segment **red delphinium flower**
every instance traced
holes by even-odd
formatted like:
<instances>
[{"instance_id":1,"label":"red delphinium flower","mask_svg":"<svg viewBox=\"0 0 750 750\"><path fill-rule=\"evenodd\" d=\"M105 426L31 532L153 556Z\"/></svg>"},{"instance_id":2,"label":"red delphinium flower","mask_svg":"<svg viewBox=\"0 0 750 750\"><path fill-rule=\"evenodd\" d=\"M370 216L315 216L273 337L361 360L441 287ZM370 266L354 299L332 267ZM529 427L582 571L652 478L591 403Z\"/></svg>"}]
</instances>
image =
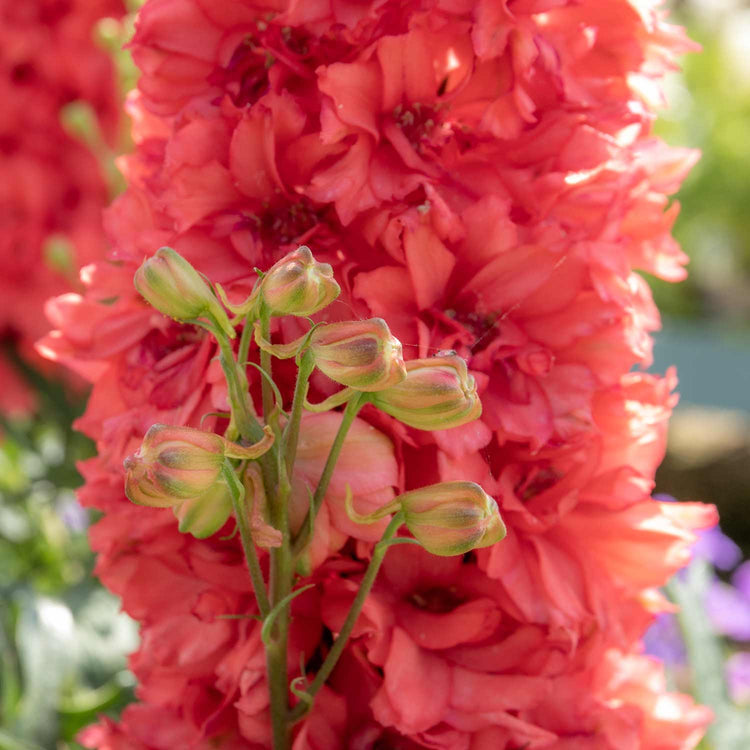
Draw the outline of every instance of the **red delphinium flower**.
<instances>
[{"instance_id":1,"label":"red delphinium flower","mask_svg":"<svg viewBox=\"0 0 750 750\"><path fill-rule=\"evenodd\" d=\"M0 245L0 340L17 345L23 358L31 357L36 365L45 364L34 354L33 343L49 329L43 310L45 299L78 286L77 273L83 263L101 255L104 241L100 214L109 197L101 166L86 146L63 129L61 108L77 100L91 105L105 138L113 142L120 120L117 87L111 57L93 41L94 26L102 17L123 15L122 0L78 0L66 3L49 0L31 0L21 3L3 0L0 5L0 94L3 104L0 116L0 213L3 229ZM31 396L11 386L3 375L3 411L31 407Z\"/></svg>"},{"instance_id":2,"label":"red delphinium flower","mask_svg":"<svg viewBox=\"0 0 750 750\"><path fill-rule=\"evenodd\" d=\"M628 372L650 361L650 332L659 326L658 314L638 269L679 280L685 258L668 234L678 207L668 202L696 155L667 147L650 134L651 106L662 73L689 44L679 30L664 24L656 2L371 2L223 2L219 0L148 0L140 14L132 51L143 75L131 102L137 151L124 162L130 188L107 213L115 266L103 261L85 270L86 294L64 297L49 306L58 330L43 342L45 352L97 381L81 427L98 441L100 455L87 464L83 501L107 513L92 532L99 574L143 625L143 644L133 659L143 704L127 710L119 727L107 721L84 734L87 745L101 748L195 746L268 747L267 701L256 623L222 622L219 615L254 611L236 540L182 538L170 513L133 508L123 496L120 463L154 422L197 426L202 414L226 408L226 394L211 343L200 331L178 326L143 305L129 285L137 264L163 244L171 245L237 301L247 296L256 274L303 241L334 268L345 293L324 317L383 316L412 358L454 349L469 362L484 404L482 420L450 431L417 432L368 407L360 418L379 430L378 445L392 444L398 467L371 463L375 483L361 487L361 512L388 499L393 491L457 478L478 481L496 498L510 530L504 543L457 560L439 560L404 547L392 550L347 651L310 717L300 724L294 748L491 748L531 747L674 750L692 747L709 717L686 698L666 695L656 665L638 656L640 635L663 603L653 591L684 563L693 530L714 522L712 508L656 504L649 496L664 442L675 379ZM371 529L356 530L341 509L342 487L352 477L364 478L369 451L361 448L330 490L308 561L320 590L295 600L304 629L293 624L292 653L304 652L313 674L364 566ZM273 333L288 341L298 334L297 324L284 322ZM330 380L313 378L313 398L330 394ZM288 397L289 371L280 366L274 375ZM257 373L249 371L252 393L259 406Z\"/></svg>"}]
</instances>

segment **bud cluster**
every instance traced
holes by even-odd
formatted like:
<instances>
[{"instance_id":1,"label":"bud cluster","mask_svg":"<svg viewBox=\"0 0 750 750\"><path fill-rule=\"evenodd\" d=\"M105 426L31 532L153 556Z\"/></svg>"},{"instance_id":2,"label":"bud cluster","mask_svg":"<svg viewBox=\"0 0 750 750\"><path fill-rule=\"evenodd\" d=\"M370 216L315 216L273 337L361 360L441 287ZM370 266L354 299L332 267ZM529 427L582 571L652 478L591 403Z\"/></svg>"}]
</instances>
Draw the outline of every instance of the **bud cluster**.
<instances>
[{"instance_id":1,"label":"bud cluster","mask_svg":"<svg viewBox=\"0 0 750 750\"><path fill-rule=\"evenodd\" d=\"M465 424L482 415L475 381L462 358L453 354L404 362L402 346L381 318L316 324L299 339L288 344L273 344L262 337L260 326L262 316L308 316L318 312L335 300L340 291L330 264L317 262L308 247L302 245L262 273L250 296L239 306L230 305L219 286L223 301L234 314L256 319L255 339L262 351L283 358L308 354L315 368L345 388L322 404L322 409L332 408L358 397L360 407L367 402L408 426L420 430L445 430ZM126 460L126 493L133 502L156 507L172 507L181 522L180 528L202 536L219 528L229 515L231 505L223 475L228 457L257 459L270 447L262 441L250 449L234 446L219 435L186 428L155 425L148 433L139 452ZM468 482L449 482L401 494L398 506L411 533L428 550L439 555L456 554L500 540L505 532L494 502L478 485ZM203 316L213 323L215 335L237 336L214 291L188 262L170 248L162 248L136 272L135 286L154 307L176 319L191 323Z\"/></svg>"},{"instance_id":2,"label":"bud cluster","mask_svg":"<svg viewBox=\"0 0 750 750\"><path fill-rule=\"evenodd\" d=\"M170 248L162 248L137 271L134 284L148 302L176 320L203 326L217 339L231 412L225 436L192 428L155 425L148 431L138 452L125 460L125 493L132 502L157 508L172 508L182 530L202 539L218 531L234 512L263 627L260 635L266 649L271 715L276 717L276 747L288 749L286 717L299 718L335 665L365 601L389 545L402 542L416 543L435 556L454 556L497 543L507 534L496 503L479 485L469 481L444 482L404 492L366 517L355 513L350 490L344 504L351 521L370 524L390 516L379 542L375 544L361 585L346 620L307 695L293 710L289 703L287 643L291 600L307 587L295 588L295 574L309 575L316 522L348 433L360 409L367 404L416 430L445 430L466 424L482 414L477 385L464 360L454 355L404 361L402 345L382 318L315 323L294 342L273 343L270 319L286 315L304 318L324 310L341 292L330 265L318 262L304 245L285 256L259 277L248 297L240 305L231 304L220 285L214 290L189 263ZM345 405L342 416L322 419L338 423L337 432L319 438L327 455L315 487L302 506L293 495L293 482L304 476L305 442L301 438L303 410L324 411ZM296 358L298 369L291 409L287 412L272 373L272 358ZM264 427L255 412L248 388L246 362L253 339L259 349ZM307 402L309 379L315 370L343 387L319 405ZM231 344L240 320L242 326L237 356ZM259 548L269 557L266 571L260 563ZM405 526L412 538L395 536Z\"/></svg>"}]
</instances>

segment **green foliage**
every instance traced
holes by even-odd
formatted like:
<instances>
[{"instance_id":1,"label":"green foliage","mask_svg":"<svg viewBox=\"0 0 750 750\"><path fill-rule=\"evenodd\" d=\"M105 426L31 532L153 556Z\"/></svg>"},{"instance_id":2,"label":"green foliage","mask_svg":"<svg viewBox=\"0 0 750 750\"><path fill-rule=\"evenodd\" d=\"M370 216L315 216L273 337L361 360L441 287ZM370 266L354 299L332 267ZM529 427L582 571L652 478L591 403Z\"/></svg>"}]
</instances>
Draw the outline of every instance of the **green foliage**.
<instances>
[{"instance_id":1,"label":"green foliage","mask_svg":"<svg viewBox=\"0 0 750 750\"><path fill-rule=\"evenodd\" d=\"M747 26L745 10L737 9L724 13L718 8L710 17L696 18L685 9L675 20L686 24L690 37L703 45L702 53L688 55L682 60L683 72L672 79L669 91L670 108L664 111L655 131L671 144L701 149L702 157L676 197L683 206L675 226L675 236L691 259L689 280L678 285L652 280L657 303L664 314L685 317L716 317L741 323L750 311L747 290L750 283L750 216L746 209L748 196L747 175L750 171L750 140L746 137L750 124L750 70L738 53L735 30L743 23Z\"/></svg>"},{"instance_id":2,"label":"green foliage","mask_svg":"<svg viewBox=\"0 0 750 750\"><path fill-rule=\"evenodd\" d=\"M92 445L70 427L76 412L64 390L26 369L26 375L36 386L41 409L32 421L2 421L0 449L0 750L68 750L78 746L72 742L76 733L103 712L118 712L132 697L132 676L125 669L125 654L137 645L134 623L118 611L119 603L92 578L93 559L86 540L87 513L78 505L72 489L81 483L74 463L92 454Z\"/></svg>"}]
</instances>

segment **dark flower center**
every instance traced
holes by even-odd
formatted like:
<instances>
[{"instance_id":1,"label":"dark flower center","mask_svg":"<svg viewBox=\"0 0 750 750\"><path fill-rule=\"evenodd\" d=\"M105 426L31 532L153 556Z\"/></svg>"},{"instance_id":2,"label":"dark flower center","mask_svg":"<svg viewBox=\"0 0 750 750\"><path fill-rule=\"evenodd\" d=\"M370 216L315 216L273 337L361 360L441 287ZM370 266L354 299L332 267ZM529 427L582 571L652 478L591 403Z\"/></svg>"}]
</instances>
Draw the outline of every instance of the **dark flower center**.
<instances>
[{"instance_id":1,"label":"dark flower center","mask_svg":"<svg viewBox=\"0 0 750 750\"><path fill-rule=\"evenodd\" d=\"M430 106L418 103L414 103L406 106L398 105L393 111L393 117L397 125L404 133L406 137L416 150L420 150L423 142L431 138L438 121L436 109Z\"/></svg>"},{"instance_id":2,"label":"dark flower center","mask_svg":"<svg viewBox=\"0 0 750 750\"><path fill-rule=\"evenodd\" d=\"M422 589L411 594L409 598L409 602L421 610L439 614L451 612L457 607L464 603L465 598L454 585L447 588L439 587L434 587L426 589Z\"/></svg>"},{"instance_id":3,"label":"dark flower center","mask_svg":"<svg viewBox=\"0 0 750 750\"><path fill-rule=\"evenodd\" d=\"M238 226L248 227L256 232L263 244L272 247L290 244L296 241L321 222L326 211L326 207L318 207L306 198L302 197L293 203L282 200L265 203L259 212L255 213L245 212Z\"/></svg>"}]
</instances>

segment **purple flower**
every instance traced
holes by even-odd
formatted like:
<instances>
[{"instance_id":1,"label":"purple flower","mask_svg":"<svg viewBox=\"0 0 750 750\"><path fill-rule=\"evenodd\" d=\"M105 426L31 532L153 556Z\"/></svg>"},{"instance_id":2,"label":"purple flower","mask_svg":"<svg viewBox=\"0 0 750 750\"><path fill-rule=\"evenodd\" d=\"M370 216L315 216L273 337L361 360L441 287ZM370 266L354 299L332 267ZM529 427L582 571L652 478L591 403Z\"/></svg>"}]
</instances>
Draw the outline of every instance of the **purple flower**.
<instances>
[{"instance_id":1,"label":"purple flower","mask_svg":"<svg viewBox=\"0 0 750 750\"><path fill-rule=\"evenodd\" d=\"M750 703L750 652L738 652L729 657L726 664L726 672L729 691L732 700L737 703Z\"/></svg>"},{"instance_id":2,"label":"purple flower","mask_svg":"<svg viewBox=\"0 0 750 750\"><path fill-rule=\"evenodd\" d=\"M740 549L731 539L721 532L719 525L714 527L698 532L698 539L693 548L693 558L700 558L708 560L717 568L724 571L732 570L742 559L742 553Z\"/></svg>"},{"instance_id":3,"label":"purple flower","mask_svg":"<svg viewBox=\"0 0 750 750\"><path fill-rule=\"evenodd\" d=\"M654 622L644 635L643 642L646 653L663 661L666 665L673 666L684 664L687 659L685 647L677 618L673 613L666 612L658 615Z\"/></svg>"},{"instance_id":4,"label":"purple flower","mask_svg":"<svg viewBox=\"0 0 750 750\"><path fill-rule=\"evenodd\" d=\"M713 626L717 631L737 641L750 641L750 600L741 591L726 583L716 580L711 585L706 593L705 602L706 609Z\"/></svg>"},{"instance_id":5,"label":"purple flower","mask_svg":"<svg viewBox=\"0 0 750 750\"><path fill-rule=\"evenodd\" d=\"M59 515L68 529L74 532L85 532L89 524L89 517L87 511L81 506L73 494L60 498L57 505L57 511Z\"/></svg>"},{"instance_id":6,"label":"purple flower","mask_svg":"<svg viewBox=\"0 0 750 750\"><path fill-rule=\"evenodd\" d=\"M732 585L745 596L750 601L750 561L746 561L736 569L732 576Z\"/></svg>"}]
</instances>

